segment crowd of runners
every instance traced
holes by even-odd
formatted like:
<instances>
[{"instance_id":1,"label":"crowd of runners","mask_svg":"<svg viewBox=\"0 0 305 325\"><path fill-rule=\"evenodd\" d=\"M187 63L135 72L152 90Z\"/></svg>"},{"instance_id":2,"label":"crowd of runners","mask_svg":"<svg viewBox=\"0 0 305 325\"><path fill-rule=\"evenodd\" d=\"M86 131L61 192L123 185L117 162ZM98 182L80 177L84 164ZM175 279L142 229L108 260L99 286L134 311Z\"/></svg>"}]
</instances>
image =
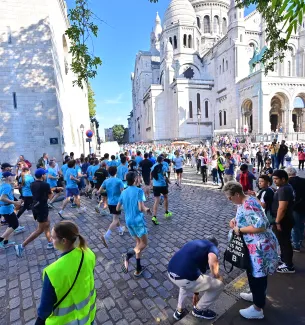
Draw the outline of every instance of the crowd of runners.
<instances>
[{"instance_id":1,"label":"crowd of runners","mask_svg":"<svg viewBox=\"0 0 305 325\"><path fill-rule=\"evenodd\" d=\"M287 144L283 140L280 144L276 140L269 144L253 144L246 140L243 144L231 136L224 136L199 145L183 144L174 146L170 144L132 144L121 147L121 151L111 156L106 152L101 159L94 155L75 157L73 152L63 154L62 163L44 153L37 163L31 163L21 154L16 164L2 163L0 177L0 206L1 224L8 227L0 236L0 248L5 249L14 246L17 256L22 257L26 252L26 246L44 233L48 242L46 249L59 249L64 253L58 261L71 260L68 253L77 249L81 260L80 266L76 265L75 273L65 274L63 266L56 265L73 283L71 288L55 277L56 267L48 267L44 277L42 304L39 309L37 324L44 324L46 319L54 319L50 324L66 324L59 321L60 310L58 301L65 294L56 290L58 286L77 291L76 278L86 276L79 271L84 260L89 259L87 270L94 269L94 255L87 246L76 225L67 220L66 208L69 204L79 214L85 213L86 209L83 203L87 200L94 203L96 214L112 214L112 221L105 233L101 234L101 241L107 249L111 245L110 240L116 233L120 236L124 235L126 228L135 241L134 247L129 248L121 257L121 268L124 273L128 272L130 259L136 258L135 277L141 277L146 266L141 264L141 254L148 244L148 230L145 215L149 216L154 227L159 225L160 207L164 208L164 218L174 217L169 207L169 191L183 188L183 166L189 166L188 172L196 173L205 187L223 190L228 199L239 206L237 216L229 225L237 233L243 233L247 245L261 244L252 242L258 232L274 251L260 258L266 264L264 271L248 271L251 293L241 297L255 303L240 313L247 318L263 318L268 275L276 271L280 273L294 273L293 252L300 252L304 234L305 208L305 180L297 176L298 170L304 170L305 154L305 145L301 143ZM217 238L211 237L187 243L169 263L168 276L180 289L178 304L174 317L177 321L183 317L183 302L188 293L193 293L194 317L213 319L217 315L207 308L217 299L223 288L223 280L219 272ZM25 231L21 216L27 210L31 211L37 223L37 229L20 244L10 240L12 236ZM90 324L94 321L95 300L94 287L91 283L83 297L92 302L84 313L88 316L86 324ZM57 213L63 221L50 230L49 209L57 209L54 204L62 199ZM239 210L243 203L245 211L250 208L258 214L250 216L254 223L249 225L239 216L246 212ZM144 204L152 195L154 200L152 211ZM202 276L211 268L211 276ZM281 253L278 261L277 240ZM47 303L43 298L54 295ZM122 209L126 226L122 225ZM200 300L198 292L206 292ZM57 316L53 307L59 308ZM296 168L291 164L297 160Z\"/></svg>"}]
</instances>

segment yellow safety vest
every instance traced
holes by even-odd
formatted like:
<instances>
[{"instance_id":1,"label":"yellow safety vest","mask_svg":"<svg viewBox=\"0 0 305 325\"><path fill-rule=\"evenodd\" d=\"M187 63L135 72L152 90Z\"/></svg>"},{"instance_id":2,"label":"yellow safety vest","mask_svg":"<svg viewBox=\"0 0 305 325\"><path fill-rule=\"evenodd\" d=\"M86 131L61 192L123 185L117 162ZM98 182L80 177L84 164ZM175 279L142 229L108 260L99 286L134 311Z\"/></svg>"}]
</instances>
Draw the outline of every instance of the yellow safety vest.
<instances>
[{"instance_id":1,"label":"yellow safety vest","mask_svg":"<svg viewBox=\"0 0 305 325\"><path fill-rule=\"evenodd\" d=\"M221 155L217 160L218 169L221 171L225 171L223 170L225 169L222 163L221 162L220 158L222 158L224 161L224 159Z\"/></svg>"},{"instance_id":2,"label":"yellow safety vest","mask_svg":"<svg viewBox=\"0 0 305 325\"><path fill-rule=\"evenodd\" d=\"M88 248L84 252L84 257L82 266L78 277L71 291L68 295L46 320L45 325L91 325L95 318L96 310L96 294L94 280L95 254ZM53 263L44 269L43 275L43 279L46 272L55 291L58 301L69 291L75 279L80 263L82 255L82 251L79 247L75 249L63 256Z\"/></svg>"}]
</instances>

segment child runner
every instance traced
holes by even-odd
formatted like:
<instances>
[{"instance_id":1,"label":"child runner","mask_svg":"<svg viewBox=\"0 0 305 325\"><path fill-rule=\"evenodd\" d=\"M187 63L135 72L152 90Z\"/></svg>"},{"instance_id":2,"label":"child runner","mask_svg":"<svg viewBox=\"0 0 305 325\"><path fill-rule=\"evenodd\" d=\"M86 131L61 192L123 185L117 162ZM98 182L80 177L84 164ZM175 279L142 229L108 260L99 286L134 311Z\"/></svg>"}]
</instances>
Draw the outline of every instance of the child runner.
<instances>
[{"instance_id":1,"label":"child runner","mask_svg":"<svg viewBox=\"0 0 305 325\"><path fill-rule=\"evenodd\" d=\"M117 167L111 166L108 170L110 177L104 181L102 185L102 189L107 192L108 204L109 210L113 217L113 220L108 229L106 233L102 237L103 245L108 248L108 244L111 236L112 231L116 228L121 236L124 235L125 227L121 227L119 217L122 211L117 211L116 208L117 204L118 204L121 193L124 189L124 185L122 181L116 177L117 171Z\"/></svg>"},{"instance_id":2,"label":"child runner","mask_svg":"<svg viewBox=\"0 0 305 325\"><path fill-rule=\"evenodd\" d=\"M126 274L128 271L129 261L134 255L136 258L136 270L133 274L137 277L141 276L146 267L141 265L141 255L142 251L146 248L148 241L148 233L144 216L143 211L151 215L151 212L149 208L145 207L143 200L144 200L144 193L142 189L137 187L134 185L137 175L135 172L129 172L126 177L128 188L122 192L116 209L119 211L121 210L122 206L124 207L126 224L131 236L135 238L136 245L133 249L129 249L126 254L122 255L121 263L122 271Z\"/></svg>"}]
</instances>

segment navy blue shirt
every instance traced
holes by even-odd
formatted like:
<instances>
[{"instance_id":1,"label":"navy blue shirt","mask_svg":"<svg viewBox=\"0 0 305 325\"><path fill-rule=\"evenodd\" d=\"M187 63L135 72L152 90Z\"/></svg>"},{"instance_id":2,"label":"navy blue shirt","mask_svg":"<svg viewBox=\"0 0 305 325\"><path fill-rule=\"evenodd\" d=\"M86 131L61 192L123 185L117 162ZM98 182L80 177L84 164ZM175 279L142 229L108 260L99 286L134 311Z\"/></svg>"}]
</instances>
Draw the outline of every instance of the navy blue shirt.
<instances>
[{"instance_id":1,"label":"navy blue shirt","mask_svg":"<svg viewBox=\"0 0 305 325\"><path fill-rule=\"evenodd\" d=\"M219 253L217 248L214 244L207 240L193 240L184 245L172 258L169 263L168 268L168 272L173 274L174 276L178 276L182 279L193 281L197 280L200 275L206 273L208 266L208 253L214 253L217 257Z\"/></svg>"}]
</instances>

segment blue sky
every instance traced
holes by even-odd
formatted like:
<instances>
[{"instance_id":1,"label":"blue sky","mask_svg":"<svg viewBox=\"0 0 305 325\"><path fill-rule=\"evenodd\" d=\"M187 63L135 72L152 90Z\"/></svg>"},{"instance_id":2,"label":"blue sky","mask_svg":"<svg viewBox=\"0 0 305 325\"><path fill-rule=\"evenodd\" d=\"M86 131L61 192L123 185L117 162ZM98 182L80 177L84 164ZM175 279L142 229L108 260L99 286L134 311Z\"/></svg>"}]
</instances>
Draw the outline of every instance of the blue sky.
<instances>
[{"instance_id":1,"label":"blue sky","mask_svg":"<svg viewBox=\"0 0 305 325\"><path fill-rule=\"evenodd\" d=\"M121 0L117 1L101 0L89 0L91 8L96 15L106 22L105 24L99 24L100 29L98 38L94 40L94 54L102 58L103 64L99 70L98 75L91 83L96 95L97 111L97 118L100 123L101 133L104 134L103 129L111 127L115 124L122 124L127 126L127 117L132 108L130 75L134 67L135 57L138 50L149 50L150 42L150 33L154 25L157 10L162 18L170 0L160 0L157 4L151 3L147 0ZM67 0L68 7L72 7L76 0Z\"/></svg>"}]
</instances>

